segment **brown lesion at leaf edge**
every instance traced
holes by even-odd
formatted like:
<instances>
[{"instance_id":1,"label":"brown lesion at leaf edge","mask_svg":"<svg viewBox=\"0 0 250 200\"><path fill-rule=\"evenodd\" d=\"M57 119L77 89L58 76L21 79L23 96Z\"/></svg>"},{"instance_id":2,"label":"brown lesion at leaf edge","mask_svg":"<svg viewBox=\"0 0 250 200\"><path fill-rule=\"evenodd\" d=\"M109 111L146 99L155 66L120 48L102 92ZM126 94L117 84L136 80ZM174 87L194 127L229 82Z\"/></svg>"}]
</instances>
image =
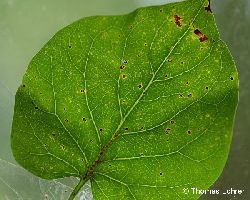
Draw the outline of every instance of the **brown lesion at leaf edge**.
<instances>
[{"instance_id":1,"label":"brown lesion at leaf edge","mask_svg":"<svg viewBox=\"0 0 250 200\"><path fill-rule=\"evenodd\" d=\"M211 1L209 0L208 0L208 4L205 8L206 11L210 13L212 13L211 5Z\"/></svg>"}]
</instances>

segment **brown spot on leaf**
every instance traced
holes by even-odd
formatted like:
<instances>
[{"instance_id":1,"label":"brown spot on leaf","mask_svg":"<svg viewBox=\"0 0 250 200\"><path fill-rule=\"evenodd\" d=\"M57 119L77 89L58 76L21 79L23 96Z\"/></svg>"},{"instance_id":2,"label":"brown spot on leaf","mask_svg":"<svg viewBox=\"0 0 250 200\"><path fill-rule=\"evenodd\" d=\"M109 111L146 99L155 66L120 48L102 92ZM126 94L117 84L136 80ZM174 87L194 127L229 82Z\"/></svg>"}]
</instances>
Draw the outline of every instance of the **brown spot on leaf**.
<instances>
[{"instance_id":1,"label":"brown spot on leaf","mask_svg":"<svg viewBox=\"0 0 250 200\"><path fill-rule=\"evenodd\" d=\"M174 15L175 24L179 27L181 27L182 26L180 21L181 19L178 15Z\"/></svg>"},{"instance_id":2,"label":"brown spot on leaf","mask_svg":"<svg viewBox=\"0 0 250 200\"><path fill-rule=\"evenodd\" d=\"M166 128L165 130L166 134L169 134L171 130L170 128Z\"/></svg>"},{"instance_id":3,"label":"brown spot on leaf","mask_svg":"<svg viewBox=\"0 0 250 200\"><path fill-rule=\"evenodd\" d=\"M126 67L123 65L121 65L120 68L122 70Z\"/></svg>"},{"instance_id":4,"label":"brown spot on leaf","mask_svg":"<svg viewBox=\"0 0 250 200\"><path fill-rule=\"evenodd\" d=\"M191 134L191 130L188 130L187 132L190 136Z\"/></svg>"},{"instance_id":5,"label":"brown spot on leaf","mask_svg":"<svg viewBox=\"0 0 250 200\"><path fill-rule=\"evenodd\" d=\"M138 87L140 89L144 86L141 84L139 84Z\"/></svg>"},{"instance_id":6,"label":"brown spot on leaf","mask_svg":"<svg viewBox=\"0 0 250 200\"><path fill-rule=\"evenodd\" d=\"M194 32L199 38L200 42L206 42L204 41L208 40L207 36L203 34L200 30L196 29L195 28Z\"/></svg>"}]
</instances>

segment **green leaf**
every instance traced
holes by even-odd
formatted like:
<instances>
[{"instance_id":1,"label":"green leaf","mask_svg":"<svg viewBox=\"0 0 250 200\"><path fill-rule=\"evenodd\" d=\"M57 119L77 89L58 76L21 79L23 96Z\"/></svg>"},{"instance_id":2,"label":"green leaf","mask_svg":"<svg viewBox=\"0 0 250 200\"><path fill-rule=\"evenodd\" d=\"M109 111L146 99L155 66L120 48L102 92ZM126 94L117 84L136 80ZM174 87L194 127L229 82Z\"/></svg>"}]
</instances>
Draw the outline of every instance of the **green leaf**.
<instances>
[{"instance_id":1,"label":"green leaf","mask_svg":"<svg viewBox=\"0 0 250 200\"><path fill-rule=\"evenodd\" d=\"M12 149L16 160L25 168L37 176L47 179L53 179L70 176L80 177L81 180L70 197L72 200L87 180L91 181L94 199L197 199L201 194L184 193L185 188L207 189L219 176L225 164L229 149L235 112L238 100L238 78L234 63L226 45L221 41L207 0L189 0L184 2L139 9L130 14L121 16L98 16L81 19L58 32L40 51L31 61L21 85L16 94L15 111L12 132Z\"/></svg>"}]
</instances>

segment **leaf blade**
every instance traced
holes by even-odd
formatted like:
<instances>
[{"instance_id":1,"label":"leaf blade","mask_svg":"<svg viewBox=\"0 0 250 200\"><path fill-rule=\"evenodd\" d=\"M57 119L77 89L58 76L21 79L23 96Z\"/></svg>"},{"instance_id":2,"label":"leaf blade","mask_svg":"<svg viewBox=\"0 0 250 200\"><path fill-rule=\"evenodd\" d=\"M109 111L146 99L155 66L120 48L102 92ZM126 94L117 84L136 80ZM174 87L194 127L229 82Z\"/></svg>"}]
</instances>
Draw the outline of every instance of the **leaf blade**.
<instances>
[{"instance_id":1,"label":"leaf blade","mask_svg":"<svg viewBox=\"0 0 250 200\"><path fill-rule=\"evenodd\" d=\"M47 179L69 176L76 176L91 179L95 198L102 199L103 195L107 197L128 199L139 198L145 194L144 189L159 195L158 198L167 198L185 195L181 190L184 186L208 188L218 177L225 163L231 138L231 133L238 96L237 72L228 49L220 39L212 14L205 9L207 1L189 1L158 7L142 8L126 16L93 17L81 20L65 28L54 36L32 61L24 78L24 86L19 89L15 100L23 105L16 104L12 135L12 149L17 160L34 174ZM28 142L40 143L34 154L34 147L23 149L26 138L21 138L19 126L25 119L24 129L33 130L25 133L31 137ZM208 168L216 156L222 157L213 168ZM198 182L201 177L207 178L209 173L209 179ZM116 194L118 184L121 188L120 194ZM51 159L36 158L49 155ZM30 163L37 163L37 168L31 167ZM35 129L40 129L39 136L35 133ZM194 195L189 198L196 198L200 195ZM226 118L218 122L219 117ZM46 132L52 131L50 137ZM224 136L218 133L223 130ZM215 140L214 144L211 143L211 138ZM187 170L184 165L190 166ZM45 169L48 165L51 169ZM165 166L169 166L168 172Z\"/></svg>"}]
</instances>

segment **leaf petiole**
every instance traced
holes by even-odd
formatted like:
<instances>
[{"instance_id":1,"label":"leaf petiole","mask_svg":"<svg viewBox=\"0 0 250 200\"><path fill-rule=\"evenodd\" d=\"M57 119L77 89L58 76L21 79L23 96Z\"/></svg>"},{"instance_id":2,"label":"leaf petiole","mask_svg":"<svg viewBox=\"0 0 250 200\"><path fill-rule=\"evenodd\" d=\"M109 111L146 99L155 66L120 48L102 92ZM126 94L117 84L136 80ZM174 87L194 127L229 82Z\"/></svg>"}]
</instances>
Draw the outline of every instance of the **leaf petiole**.
<instances>
[{"instance_id":1,"label":"leaf petiole","mask_svg":"<svg viewBox=\"0 0 250 200\"><path fill-rule=\"evenodd\" d=\"M87 176L83 178L82 179L81 177L79 182L70 195L68 199L69 200L74 200L77 195L81 189L85 184L88 180L90 178Z\"/></svg>"}]
</instances>

